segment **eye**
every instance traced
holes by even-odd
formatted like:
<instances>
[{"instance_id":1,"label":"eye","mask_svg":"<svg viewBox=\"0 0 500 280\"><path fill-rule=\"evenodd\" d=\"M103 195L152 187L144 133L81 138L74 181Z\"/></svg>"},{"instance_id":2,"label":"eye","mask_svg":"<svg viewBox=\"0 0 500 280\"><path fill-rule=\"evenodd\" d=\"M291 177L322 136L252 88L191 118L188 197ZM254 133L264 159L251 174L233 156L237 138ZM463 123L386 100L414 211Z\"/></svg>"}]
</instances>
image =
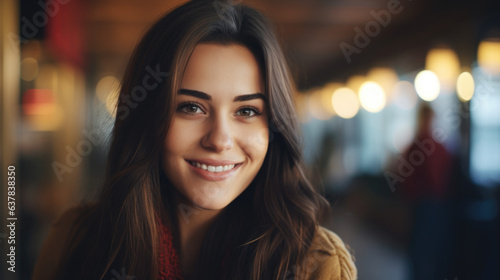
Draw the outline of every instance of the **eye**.
<instances>
[{"instance_id":1,"label":"eye","mask_svg":"<svg viewBox=\"0 0 500 280\"><path fill-rule=\"evenodd\" d=\"M183 103L178 106L177 111L179 111L188 114L197 114L203 112L203 110L201 110L200 105L197 104L192 102L186 102L188 103Z\"/></svg>"},{"instance_id":2,"label":"eye","mask_svg":"<svg viewBox=\"0 0 500 280\"><path fill-rule=\"evenodd\" d=\"M238 110L239 115L244 116L242 117L249 118L254 117L258 115L261 115L260 111L258 109L250 107L246 107L244 108L240 108L242 109Z\"/></svg>"}]
</instances>

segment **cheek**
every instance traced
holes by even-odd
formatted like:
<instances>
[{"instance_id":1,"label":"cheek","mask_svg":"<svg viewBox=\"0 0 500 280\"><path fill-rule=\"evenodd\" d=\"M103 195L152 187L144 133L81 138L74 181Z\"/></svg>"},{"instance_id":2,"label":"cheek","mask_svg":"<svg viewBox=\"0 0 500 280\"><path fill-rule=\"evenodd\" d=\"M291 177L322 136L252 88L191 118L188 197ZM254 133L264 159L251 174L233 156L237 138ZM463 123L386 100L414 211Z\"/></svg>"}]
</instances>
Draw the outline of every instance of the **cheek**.
<instances>
[{"instance_id":1,"label":"cheek","mask_svg":"<svg viewBox=\"0 0 500 280\"><path fill-rule=\"evenodd\" d=\"M180 138L175 136L176 135L175 133L171 133L169 132L166 137L165 144L164 142L165 148L165 157L167 157L170 155L177 154L182 149L181 147L182 145L182 141L179 141Z\"/></svg>"},{"instance_id":2,"label":"cheek","mask_svg":"<svg viewBox=\"0 0 500 280\"><path fill-rule=\"evenodd\" d=\"M166 136L164 144L165 146L165 158L172 155L176 155L180 154L188 149L196 137L196 129L191 129L189 125L184 123L179 120L174 120Z\"/></svg>"},{"instance_id":3,"label":"cheek","mask_svg":"<svg viewBox=\"0 0 500 280\"><path fill-rule=\"evenodd\" d=\"M254 160L263 160L267 151L269 142L269 131L267 126L263 126L253 129L247 129L242 131L242 148L248 156Z\"/></svg>"}]
</instances>

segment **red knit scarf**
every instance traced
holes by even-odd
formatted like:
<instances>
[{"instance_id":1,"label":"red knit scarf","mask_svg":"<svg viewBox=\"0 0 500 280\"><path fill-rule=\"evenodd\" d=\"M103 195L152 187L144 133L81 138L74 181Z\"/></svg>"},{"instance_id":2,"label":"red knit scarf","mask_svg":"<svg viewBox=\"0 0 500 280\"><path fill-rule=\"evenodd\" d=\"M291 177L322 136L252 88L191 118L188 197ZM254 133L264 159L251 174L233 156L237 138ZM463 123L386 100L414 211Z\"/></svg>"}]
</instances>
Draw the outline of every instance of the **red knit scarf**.
<instances>
[{"instance_id":1,"label":"red knit scarf","mask_svg":"<svg viewBox=\"0 0 500 280\"><path fill-rule=\"evenodd\" d=\"M161 238L159 262L159 271L158 280L183 280L182 271L181 273L179 257L174 247L173 242L173 237L169 229L163 224L161 224ZM224 269L231 256L227 251L222 261L221 265L221 269Z\"/></svg>"},{"instance_id":2,"label":"red knit scarf","mask_svg":"<svg viewBox=\"0 0 500 280\"><path fill-rule=\"evenodd\" d=\"M174 247L173 242L173 237L171 233L166 226L162 224L161 244L159 260L159 271L158 280L183 280L180 264L179 257Z\"/></svg>"}]
</instances>

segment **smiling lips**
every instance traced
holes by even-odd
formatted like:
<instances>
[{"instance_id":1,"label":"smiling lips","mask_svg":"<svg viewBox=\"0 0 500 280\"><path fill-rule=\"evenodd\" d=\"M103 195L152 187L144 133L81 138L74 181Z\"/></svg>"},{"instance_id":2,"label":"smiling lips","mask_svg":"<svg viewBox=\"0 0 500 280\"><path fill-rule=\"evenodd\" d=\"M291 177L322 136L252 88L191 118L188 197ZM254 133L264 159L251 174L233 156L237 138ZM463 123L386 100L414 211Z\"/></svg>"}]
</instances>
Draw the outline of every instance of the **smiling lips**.
<instances>
[{"instance_id":1,"label":"smiling lips","mask_svg":"<svg viewBox=\"0 0 500 280\"><path fill-rule=\"evenodd\" d=\"M199 175L203 178L210 181L218 181L223 180L233 175L233 174L239 167L243 163L237 163L229 161L200 160L187 160L191 168Z\"/></svg>"},{"instance_id":2,"label":"smiling lips","mask_svg":"<svg viewBox=\"0 0 500 280\"><path fill-rule=\"evenodd\" d=\"M190 161L190 164L199 168L212 172L216 172L216 173L225 171L233 169L235 166L235 164L220 166L214 166L210 165L202 164L198 162Z\"/></svg>"}]
</instances>

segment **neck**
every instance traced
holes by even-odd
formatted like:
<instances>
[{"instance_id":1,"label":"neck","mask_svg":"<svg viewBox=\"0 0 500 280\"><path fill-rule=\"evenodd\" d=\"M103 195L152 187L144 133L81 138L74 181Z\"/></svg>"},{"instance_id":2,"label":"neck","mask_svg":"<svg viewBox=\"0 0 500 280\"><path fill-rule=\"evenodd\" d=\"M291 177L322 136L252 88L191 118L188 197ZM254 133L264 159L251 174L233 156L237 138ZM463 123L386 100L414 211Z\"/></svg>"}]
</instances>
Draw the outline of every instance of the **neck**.
<instances>
[{"instance_id":1,"label":"neck","mask_svg":"<svg viewBox=\"0 0 500 280\"><path fill-rule=\"evenodd\" d=\"M179 233L180 249L179 255L181 264L181 269L185 279L192 279L195 265L202 247L203 240L208 229L217 217L221 210L209 210L200 208L180 198L177 209L177 217Z\"/></svg>"}]
</instances>

